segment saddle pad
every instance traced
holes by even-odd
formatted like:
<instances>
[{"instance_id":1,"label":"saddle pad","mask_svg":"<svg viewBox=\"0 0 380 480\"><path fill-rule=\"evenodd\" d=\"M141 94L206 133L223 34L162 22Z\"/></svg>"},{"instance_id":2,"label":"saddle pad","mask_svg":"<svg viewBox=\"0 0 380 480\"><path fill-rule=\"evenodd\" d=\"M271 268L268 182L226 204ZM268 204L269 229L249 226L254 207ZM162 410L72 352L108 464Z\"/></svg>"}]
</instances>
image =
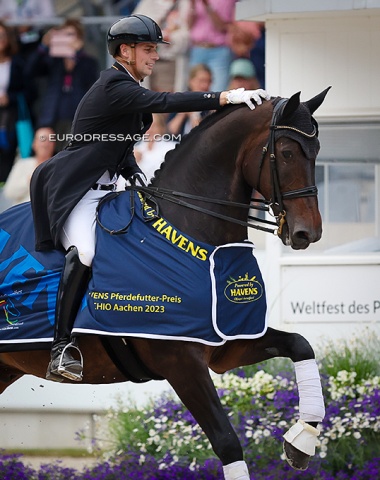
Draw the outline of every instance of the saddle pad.
<instances>
[{"instance_id":1,"label":"saddle pad","mask_svg":"<svg viewBox=\"0 0 380 480\"><path fill-rule=\"evenodd\" d=\"M137 193L124 192L118 194L110 202L105 202L100 210L99 219L106 229L97 227L97 244L93 267L93 273L88 292L74 326L74 333L100 334L164 339L189 340L212 345L222 344L227 340L242 338L257 338L266 332L266 301L264 285L253 251L254 246L250 241L216 247L198 241L179 231L144 202ZM127 225L126 233L116 235L116 231L123 229ZM131 211L131 200L135 207ZM112 235L105 230L112 231Z\"/></svg>"},{"instance_id":2,"label":"saddle pad","mask_svg":"<svg viewBox=\"0 0 380 480\"><path fill-rule=\"evenodd\" d=\"M112 235L97 226L97 250L93 265L93 274L73 331L79 333L189 340L217 346L233 338L257 338L266 332L266 305L264 285L253 252L253 244L246 242L215 247L199 242L179 231L140 199L136 193L132 200L135 208L133 216L130 193L123 192L102 206L99 219L116 230L131 222L126 234ZM30 204L25 202L0 214L0 351L10 351L47 345L52 341L56 295L64 259L63 251L35 252L34 247L34 231Z\"/></svg>"},{"instance_id":3,"label":"saddle pad","mask_svg":"<svg viewBox=\"0 0 380 480\"><path fill-rule=\"evenodd\" d=\"M52 342L56 296L63 263L64 255L61 251L38 252L34 251L34 232L31 209L29 202L15 206L0 215L0 344L8 345L14 349L13 344L45 342ZM3 352L5 347L0 348Z\"/></svg>"}]
</instances>

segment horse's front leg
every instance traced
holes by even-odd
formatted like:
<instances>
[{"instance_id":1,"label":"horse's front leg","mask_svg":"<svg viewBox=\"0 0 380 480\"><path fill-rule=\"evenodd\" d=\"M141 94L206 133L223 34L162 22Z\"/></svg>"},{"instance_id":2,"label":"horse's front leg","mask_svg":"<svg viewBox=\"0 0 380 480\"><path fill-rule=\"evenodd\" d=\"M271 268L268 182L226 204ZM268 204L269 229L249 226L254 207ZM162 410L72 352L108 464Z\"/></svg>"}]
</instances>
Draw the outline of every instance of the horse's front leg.
<instances>
[{"instance_id":1,"label":"horse's front leg","mask_svg":"<svg viewBox=\"0 0 380 480\"><path fill-rule=\"evenodd\" d=\"M315 448L319 432L316 427L324 419L325 409L319 371L313 349L307 340L299 334L280 331L268 328L266 335L256 340L231 342L220 348L225 350L222 355L220 351L217 356L217 369L211 362L210 367L220 372L220 368L224 371L238 366L255 364L271 358L280 357L290 358L294 364L296 380L299 394L299 421L284 434L284 451L288 462L295 470L306 470L311 456L315 455Z\"/></svg>"},{"instance_id":2,"label":"horse's front leg","mask_svg":"<svg viewBox=\"0 0 380 480\"><path fill-rule=\"evenodd\" d=\"M314 455L319 432L316 428L325 416L325 409L319 371L313 348L305 338L299 334L280 331L269 328L263 342L267 342L265 352L275 357L287 357L293 361L299 396L299 421L284 434L284 453L289 464L296 470L306 470L308 466L310 457Z\"/></svg>"},{"instance_id":3,"label":"horse's front leg","mask_svg":"<svg viewBox=\"0 0 380 480\"><path fill-rule=\"evenodd\" d=\"M193 416L208 438L215 453L222 462L225 480L250 480L247 466L243 459L243 451L239 440L222 406L209 372L207 364L205 348L203 345L184 342L179 346L177 354L173 355L173 349L177 348L176 342L171 342L164 354L166 358L175 358L175 362L165 368L160 368L160 372L169 382L183 403Z\"/></svg>"}]
</instances>

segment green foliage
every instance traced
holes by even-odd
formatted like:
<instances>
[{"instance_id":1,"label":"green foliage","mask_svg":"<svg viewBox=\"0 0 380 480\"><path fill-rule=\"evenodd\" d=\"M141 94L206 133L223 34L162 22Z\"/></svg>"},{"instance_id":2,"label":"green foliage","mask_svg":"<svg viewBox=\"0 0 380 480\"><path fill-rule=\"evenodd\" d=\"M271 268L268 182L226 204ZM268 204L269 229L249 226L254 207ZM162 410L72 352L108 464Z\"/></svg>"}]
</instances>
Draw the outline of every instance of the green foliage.
<instances>
[{"instance_id":1,"label":"green foliage","mask_svg":"<svg viewBox=\"0 0 380 480\"><path fill-rule=\"evenodd\" d=\"M380 375L380 364L379 360L380 342L379 336L375 333L368 330L358 336L353 337L349 340L333 341L331 340L325 341L321 351L318 356L321 364L321 372L335 377L339 371L356 372L356 382L376 375Z\"/></svg>"}]
</instances>

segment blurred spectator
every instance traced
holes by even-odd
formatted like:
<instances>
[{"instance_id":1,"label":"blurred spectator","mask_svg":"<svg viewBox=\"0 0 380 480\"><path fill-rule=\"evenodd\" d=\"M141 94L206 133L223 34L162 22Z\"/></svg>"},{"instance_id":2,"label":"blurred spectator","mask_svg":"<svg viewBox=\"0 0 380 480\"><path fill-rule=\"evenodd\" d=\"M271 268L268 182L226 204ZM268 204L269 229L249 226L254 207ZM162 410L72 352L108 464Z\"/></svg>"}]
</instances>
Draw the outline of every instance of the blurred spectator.
<instances>
[{"instance_id":1,"label":"blurred spectator","mask_svg":"<svg viewBox=\"0 0 380 480\"><path fill-rule=\"evenodd\" d=\"M174 148L177 142L170 140L171 136L167 135L165 116L162 114L153 114L153 122L149 129L145 135L148 135L148 141L141 141L135 145L134 153L138 165L144 173L148 181L149 182L154 176L154 172L158 169L165 158L165 154L170 150Z\"/></svg>"},{"instance_id":2,"label":"blurred spectator","mask_svg":"<svg viewBox=\"0 0 380 480\"><path fill-rule=\"evenodd\" d=\"M7 21L15 21L26 20L28 23L34 19L38 20L55 16L55 11L53 3L53 0L0 0L0 17Z\"/></svg>"},{"instance_id":3,"label":"blurred spectator","mask_svg":"<svg viewBox=\"0 0 380 480\"><path fill-rule=\"evenodd\" d=\"M35 133L34 139L32 147L33 147L34 156L23 159L19 159L15 162L6 182L3 189L3 194L5 198L11 202L11 205L15 205L30 200L29 189L31 176L37 166L50 158L54 155L55 151L54 131L49 128L40 128Z\"/></svg>"},{"instance_id":4,"label":"blurred spectator","mask_svg":"<svg viewBox=\"0 0 380 480\"><path fill-rule=\"evenodd\" d=\"M43 33L34 26L26 25L16 26L18 41L19 54L25 62L28 58L38 47L42 38Z\"/></svg>"},{"instance_id":5,"label":"blurred spectator","mask_svg":"<svg viewBox=\"0 0 380 480\"><path fill-rule=\"evenodd\" d=\"M22 59L26 67L29 58L38 48L43 35L43 31L39 30L35 27L30 25L22 25L15 27L18 43L18 54ZM34 125L36 122L35 114L33 106L35 101L39 96L38 83L34 77L27 76L26 81L28 85L30 113Z\"/></svg>"},{"instance_id":6,"label":"blurred spectator","mask_svg":"<svg viewBox=\"0 0 380 480\"><path fill-rule=\"evenodd\" d=\"M170 42L170 45L165 45L159 46L160 61L156 65L157 69L155 68L151 77L151 85L153 89L164 91L181 91L185 89L186 74L188 59L187 55L189 47L189 32L187 24L188 6L188 0L173 0L171 9L167 13L161 24L163 32L164 39Z\"/></svg>"},{"instance_id":7,"label":"blurred spectator","mask_svg":"<svg viewBox=\"0 0 380 480\"><path fill-rule=\"evenodd\" d=\"M42 76L47 76L47 84L36 113L37 127L50 127L57 133L57 150L61 149L66 143L66 135L71 131L71 124L77 107L83 96L97 79L99 72L99 66L97 60L84 51L84 30L80 22L74 19L67 19L62 26L52 28L43 36L42 41L37 51L30 56L27 66L27 73L29 77Z\"/></svg>"},{"instance_id":8,"label":"blurred spectator","mask_svg":"<svg viewBox=\"0 0 380 480\"><path fill-rule=\"evenodd\" d=\"M150 89L157 91L182 91L186 88L185 84L186 80L187 55L189 46L189 31L187 25L187 19L189 7L189 0L141 0L133 13L147 15L159 24L162 30L163 38L171 44L169 45L159 45L158 48L160 59L156 64L152 74L149 78Z\"/></svg>"},{"instance_id":9,"label":"blurred spectator","mask_svg":"<svg viewBox=\"0 0 380 480\"><path fill-rule=\"evenodd\" d=\"M5 182L12 167L15 157L17 148L16 123L18 116L18 95L23 94L28 101L28 96L25 85L24 78L24 64L21 58L17 54L17 42L13 30L0 21L0 183Z\"/></svg>"},{"instance_id":10,"label":"blurred spectator","mask_svg":"<svg viewBox=\"0 0 380 480\"><path fill-rule=\"evenodd\" d=\"M212 71L213 81L211 86L211 90L218 91L222 91L226 89L229 80L228 75L228 70L232 57L232 53L228 43L228 29L234 18L236 0L190 0L191 6L188 19L189 23L191 45L189 62L190 66L201 63L208 65Z\"/></svg>"},{"instance_id":11,"label":"blurred spectator","mask_svg":"<svg viewBox=\"0 0 380 480\"><path fill-rule=\"evenodd\" d=\"M256 71L254 66L250 59L246 58L241 58L233 61L230 66L230 80L229 89L235 89L243 87L247 90L254 90L260 88L260 84L256 76Z\"/></svg>"},{"instance_id":12,"label":"blurred spectator","mask_svg":"<svg viewBox=\"0 0 380 480\"><path fill-rule=\"evenodd\" d=\"M47 22L56 15L55 11L54 0L0 0L0 18L17 23L15 29L17 34L18 46L18 55L26 62L28 58L37 48L41 40L43 31L36 26L45 18ZM37 85L34 78L28 77L28 88L31 94L31 98L36 99L38 95ZM33 110L31 112L34 121ZM34 24L35 19L38 23Z\"/></svg>"},{"instance_id":13,"label":"blurred spectator","mask_svg":"<svg viewBox=\"0 0 380 480\"><path fill-rule=\"evenodd\" d=\"M258 24L261 33L260 37L256 39L254 46L250 53L250 58L255 67L257 77L260 83L261 88L265 89L265 41L266 37L265 22L259 22Z\"/></svg>"},{"instance_id":14,"label":"blurred spectator","mask_svg":"<svg viewBox=\"0 0 380 480\"><path fill-rule=\"evenodd\" d=\"M230 24L228 34L228 41L233 54L237 58L249 58L252 48L254 48L256 42L261 36L261 31L259 22L247 21L235 21Z\"/></svg>"},{"instance_id":15,"label":"blurred spectator","mask_svg":"<svg viewBox=\"0 0 380 480\"><path fill-rule=\"evenodd\" d=\"M124 16L128 16L132 14L134 10L140 2L140 0L113 0L113 9L116 10L119 15Z\"/></svg>"},{"instance_id":16,"label":"blurred spectator","mask_svg":"<svg viewBox=\"0 0 380 480\"><path fill-rule=\"evenodd\" d=\"M202 112L185 112L173 113L169 115L167 126L169 133L176 135L185 135L193 128L198 125L201 120L211 112L207 111L204 111ZM212 73L209 67L203 64L199 64L192 67L189 74L188 90L193 91L210 91L210 86L212 82Z\"/></svg>"}]
</instances>

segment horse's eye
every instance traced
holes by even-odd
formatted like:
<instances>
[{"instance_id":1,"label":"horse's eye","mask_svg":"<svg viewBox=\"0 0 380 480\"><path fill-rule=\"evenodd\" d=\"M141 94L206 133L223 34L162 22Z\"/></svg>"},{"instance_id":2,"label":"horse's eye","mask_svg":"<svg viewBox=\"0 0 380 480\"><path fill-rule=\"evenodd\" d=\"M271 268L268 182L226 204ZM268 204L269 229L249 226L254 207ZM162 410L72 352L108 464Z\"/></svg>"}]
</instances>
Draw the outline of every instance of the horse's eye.
<instances>
[{"instance_id":1,"label":"horse's eye","mask_svg":"<svg viewBox=\"0 0 380 480\"><path fill-rule=\"evenodd\" d=\"M292 152L290 150L286 150L282 152L283 157L286 159L291 159L292 157Z\"/></svg>"}]
</instances>

